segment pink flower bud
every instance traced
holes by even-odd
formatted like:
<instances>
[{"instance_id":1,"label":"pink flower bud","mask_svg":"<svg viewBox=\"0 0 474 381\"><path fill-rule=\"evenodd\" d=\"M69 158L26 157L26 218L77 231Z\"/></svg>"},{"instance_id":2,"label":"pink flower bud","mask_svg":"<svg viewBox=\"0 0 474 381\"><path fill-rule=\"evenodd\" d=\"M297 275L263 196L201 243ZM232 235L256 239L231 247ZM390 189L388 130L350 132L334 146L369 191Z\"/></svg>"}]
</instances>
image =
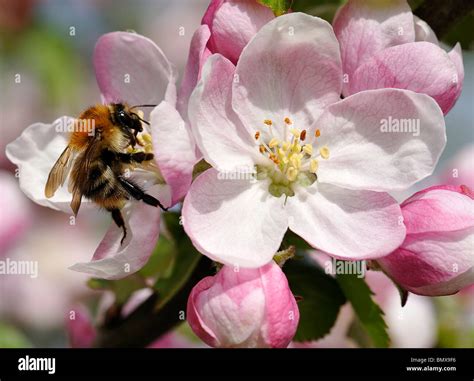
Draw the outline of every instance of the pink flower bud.
<instances>
[{"instance_id":1,"label":"pink flower bud","mask_svg":"<svg viewBox=\"0 0 474 381\"><path fill-rule=\"evenodd\" d=\"M234 63L236 63L243 49L251 39L260 29L264 25L275 17L272 11L267 7L260 4L255 0L212 0L202 20L202 24L208 25L211 35L208 44L209 49L213 53L220 53Z\"/></svg>"},{"instance_id":2,"label":"pink flower bud","mask_svg":"<svg viewBox=\"0 0 474 381\"><path fill-rule=\"evenodd\" d=\"M70 346L73 348L87 348L91 347L96 336L96 332L95 328L92 323L92 320L86 308L81 305L73 309L70 313L66 321L67 330L69 338Z\"/></svg>"},{"instance_id":3,"label":"pink flower bud","mask_svg":"<svg viewBox=\"0 0 474 381\"><path fill-rule=\"evenodd\" d=\"M401 205L404 222L407 229L407 236L402 245L392 253L378 261L383 270L396 282L405 289L416 294L432 296L449 295L457 292L461 289L474 283L474 203L472 190L465 186L458 187L445 185L432 187L419 192L408 199Z\"/></svg>"},{"instance_id":4,"label":"pink flower bud","mask_svg":"<svg viewBox=\"0 0 474 381\"><path fill-rule=\"evenodd\" d=\"M193 330L204 342L213 347L287 347L296 332L299 319L299 313L296 301L289 287L286 277L278 265L272 262L258 269L241 269L225 266L214 276L207 277L201 280L193 289L188 300L187 311L188 321Z\"/></svg>"}]
</instances>

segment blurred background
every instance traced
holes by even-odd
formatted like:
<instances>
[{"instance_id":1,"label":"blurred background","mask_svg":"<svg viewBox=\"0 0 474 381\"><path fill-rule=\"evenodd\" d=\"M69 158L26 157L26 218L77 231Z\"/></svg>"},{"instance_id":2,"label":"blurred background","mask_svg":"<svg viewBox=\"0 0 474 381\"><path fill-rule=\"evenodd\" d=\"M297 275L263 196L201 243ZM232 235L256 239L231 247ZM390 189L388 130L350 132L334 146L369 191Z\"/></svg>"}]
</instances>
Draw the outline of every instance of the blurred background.
<instances>
[{"instance_id":1,"label":"blurred background","mask_svg":"<svg viewBox=\"0 0 474 381\"><path fill-rule=\"evenodd\" d=\"M27 275L0 275L0 347L69 347L68 324L71 311L79 311L75 306L82 305L93 315L107 303L102 294L86 287L87 276L67 269L73 264L90 260L109 223L106 213L92 212L82 214L74 226L70 226L68 216L36 205L26 198L18 188L14 166L5 158L5 145L18 137L25 128L35 122L50 123L61 115L75 116L92 104L100 101L92 64L92 53L98 36L111 31L133 30L154 40L182 75L188 52L189 42L208 5L208 0L81 0L0 0L0 195L0 261L6 259L38 261L39 273L35 279ZM435 298L414 297L402 311L392 286L374 276L368 281L378 294L379 302L385 310L394 346L437 346L441 347L474 346L474 287L451 297ZM463 94L446 118L448 143L435 174L408 191L395 195L401 201L417 190L439 183L463 183L474 188L474 71L473 16L471 15L447 36L445 49L449 50L457 40L462 42L465 73ZM356 346L352 341L345 338L351 319L351 312L344 308L337 325L329 337L308 346ZM294 7L331 20L339 1L295 0ZM162 339L156 346L201 346L184 324L177 332ZM85 316L84 336L89 329Z\"/></svg>"}]
</instances>

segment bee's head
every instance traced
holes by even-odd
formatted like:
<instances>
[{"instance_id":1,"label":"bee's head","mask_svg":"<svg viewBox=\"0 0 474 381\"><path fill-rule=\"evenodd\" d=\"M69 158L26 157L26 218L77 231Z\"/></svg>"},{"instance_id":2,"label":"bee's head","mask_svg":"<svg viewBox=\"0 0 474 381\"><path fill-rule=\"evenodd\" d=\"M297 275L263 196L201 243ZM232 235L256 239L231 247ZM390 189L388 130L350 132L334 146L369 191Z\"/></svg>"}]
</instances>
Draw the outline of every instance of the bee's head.
<instances>
[{"instance_id":1,"label":"bee's head","mask_svg":"<svg viewBox=\"0 0 474 381\"><path fill-rule=\"evenodd\" d=\"M132 112L130 108L125 105L121 103L113 104L113 118L122 128L135 131L136 132L142 132L143 129L140 117L134 112Z\"/></svg>"}]
</instances>

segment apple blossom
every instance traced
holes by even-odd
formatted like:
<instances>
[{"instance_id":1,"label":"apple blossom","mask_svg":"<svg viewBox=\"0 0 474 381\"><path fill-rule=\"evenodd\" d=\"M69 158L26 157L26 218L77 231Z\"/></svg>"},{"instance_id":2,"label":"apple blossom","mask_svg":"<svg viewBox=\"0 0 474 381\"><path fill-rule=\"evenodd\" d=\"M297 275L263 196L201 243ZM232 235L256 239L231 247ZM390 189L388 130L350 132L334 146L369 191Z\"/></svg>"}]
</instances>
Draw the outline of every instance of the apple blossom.
<instances>
[{"instance_id":1,"label":"apple blossom","mask_svg":"<svg viewBox=\"0 0 474 381\"><path fill-rule=\"evenodd\" d=\"M66 328L68 333L70 346L73 348L87 348L91 347L96 336L96 330L92 323L91 318L86 308L82 305L78 305L72 309L66 319Z\"/></svg>"},{"instance_id":2,"label":"apple blossom","mask_svg":"<svg viewBox=\"0 0 474 381\"><path fill-rule=\"evenodd\" d=\"M115 32L104 35L98 40L94 54L94 61L97 79L103 101L107 103L120 101L135 105L154 103L158 105L151 114L151 127L145 126L141 137L145 151L154 152L155 162L142 169L134 171L132 175L144 185L149 193L157 198L165 205L173 205L183 197L191 182L193 165L195 161L194 144L190 135L184 124L174 123L172 111L163 116L162 112L174 107L176 102L176 75L173 67L158 47L148 38L133 33ZM140 202L131 201L122 209L129 234L121 246L121 230L112 223L104 238L95 252L91 262L74 264L71 269L87 273L100 278L115 279L123 277L139 270L147 261L156 243L159 234L160 210ZM8 145L6 152L9 159L18 166L20 187L29 198L38 204L66 212L70 212L69 203L72 195L64 188L58 190L53 198L47 199L44 194L44 187L51 168L67 144L70 122L73 118L61 117L52 124L36 123L27 128L18 139Z\"/></svg>"},{"instance_id":3,"label":"apple blossom","mask_svg":"<svg viewBox=\"0 0 474 381\"><path fill-rule=\"evenodd\" d=\"M436 100L445 114L453 107L461 92L464 76L461 49L458 43L449 54L439 47L434 33L424 21L414 17L407 2L403 0L386 1L370 0L349 0L337 13L333 23L335 32L341 45L343 68L346 79L343 91L345 96L365 90L391 87L405 89L430 95Z\"/></svg>"},{"instance_id":4,"label":"apple blossom","mask_svg":"<svg viewBox=\"0 0 474 381\"><path fill-rule=\"evenodd\" d=\"M421 295L435 296L452 294L474 283L474 199L474 195L470 189L464 186L436 186L424 190L417 193L401 204L402 212L407 231L406 239L400 247L389 255L378 260L379 265L395 282L408 291Z\"/></svg>"},{"instance_id":5,"label":"apple blossom","mask_svg":"<svg viewBox=\"0 0 474 381\"><path fill-rule=\"evenodd\" d=\"M183 205L184 228L198 250L212 259L226 264L247 267L259 267L269 262L277 250L288 227L316 248L343 259L363 259L383 257L403 243L405 232L398 203L385 192L405 188L432 173L446 141L443 115L435 101L426 95L398 89L384 89L360 92L341 101L342 73L339 46L331 26L321 19L300 13L291 13L277 18L264 26L244 49L236 67L224 57L218 54L211 56L206 63L201 80L191 96L188 109L195 140L204 157L213 167L200 175L193 183ZM380 128L381 122L389 118L419 120L421 127L418 135L400 132L389 135Z\"/></svg>"},{"instance_id":6,"label":"apple blossom","mask_svg":"<svg viewBox=\"0 0 474 381\"><path fill-rule=\"evenodd\" d=\"M207 344L213 347L287 347L296 332L299 319L299 313L295 298L289 288L287 279L278 265L273 261L263 267L256 269L241 269L225 266L214 276L210 276L203 279L194 287L188 299L187 312L187 320L194 332Z\"/></svg>"},{"instance_id":7,"label":"apple blossom","mask_svg":"<svg viewBox=\"0 0 474 381\"><path fill-rule=\"evenodd\" d=\"M2 212L2 218L0 222L0 259L6 254L8 249L21 237L30 223L32 215L29 204L23 194L19 191L16 179L10 174L4 171L0 171L0 188L2 196L0 199L0 208Z\"/></svg>"},{"instance_id":8,"label":"apple blossom","mask_svg":"<svg viewBox=\"0 0 474 381\"><path fill-rule=\"evenodd\" d=\"M190 47L188 60L179 93L178 100L178 109L182 115L187 116L187 103L190 95L200 78L203 65L211 54L217 53L221 54L235 64L238 60L243 49L263 25L275 18L273 12L267 7L262 5L256 0L211 0L208 8L202 19L202 25L194 32Z\"/></svg>"}]
</instances>

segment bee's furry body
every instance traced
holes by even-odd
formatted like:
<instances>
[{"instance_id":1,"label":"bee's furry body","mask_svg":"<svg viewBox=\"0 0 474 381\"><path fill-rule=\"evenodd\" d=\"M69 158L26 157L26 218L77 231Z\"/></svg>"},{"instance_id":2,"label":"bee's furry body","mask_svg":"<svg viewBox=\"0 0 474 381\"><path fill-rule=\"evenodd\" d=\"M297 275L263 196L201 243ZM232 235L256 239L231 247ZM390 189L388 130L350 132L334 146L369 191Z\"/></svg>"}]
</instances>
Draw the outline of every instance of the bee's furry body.
<instances>
[{"instance_id":1,"label":"bee's furry body","mask_svg":"<svg viewBox=\"0 0 474 381\"><path fill-rule=\"evenodd\" d=\"M72 193L71 209L77 214L83 196L111 212L115 223L124 230L124 239L126 235L125 223L120 211L128 200L132 197L145 203L165 209L158 200L147 194L137 185L132 181L124 176L125 170L131 165L135 165L153 159L153 154L141 152L128 153L126 148L135 146L137 133L142 131L141 120L138 115L132 112L130 107L125 104L120 103L116 104L93 106L83 112L75 123L78 127L82 120L94 122L80 125L81 128L75 128L70 137L69 143L52 169L45 188L46 197L51 197L59 186L63 184L70 171L69 189Z\"/></svg>"}]
</instances>

